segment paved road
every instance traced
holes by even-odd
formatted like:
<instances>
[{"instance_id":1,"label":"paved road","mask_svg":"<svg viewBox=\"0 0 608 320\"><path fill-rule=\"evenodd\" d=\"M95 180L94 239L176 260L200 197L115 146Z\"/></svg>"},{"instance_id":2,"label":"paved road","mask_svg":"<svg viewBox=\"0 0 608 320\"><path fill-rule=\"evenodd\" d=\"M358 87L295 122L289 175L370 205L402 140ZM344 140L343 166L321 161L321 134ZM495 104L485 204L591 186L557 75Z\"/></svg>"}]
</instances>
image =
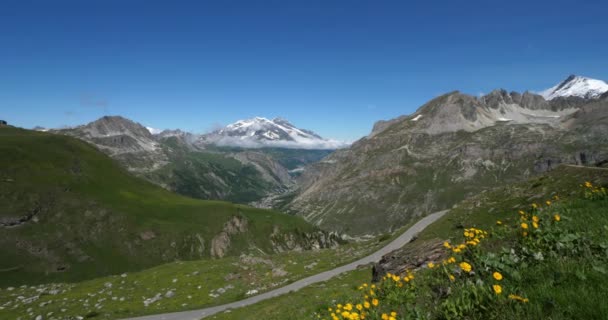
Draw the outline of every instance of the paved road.
<instances>
[{"instance_id":1,"label":"paved road","mask_svg":"<svg viewBox=\"0 0 608 320\"><path fill-rule=\"evenodd\" d=\"M608 168L602 167L582 166L584 165L573 165L567 164L564 166L568 167L581 168L589 169L604 170L608 170Z\"/></svg>"},{"instance_id":2,"label":"paved road","mask_svg":"<svg viewBox=\"0 0 608 320\"><path fill-rule=\"evenodd\" d=\"M246 306L287 293L298 290L309 285L319 282L325 281L345 272L354 270L359 266L379 261L383 255L397 249L410 242L412 238L425 228L443 216L447 210L428 215L416 223L405 232L389 244L372 254L349 264L311 276L305 278L279 288L254 296L238 301L222 305L196 310L153 315L124 319L125 320L198 320L205 317L227 310Z\"/></svg>"}]
</instances>

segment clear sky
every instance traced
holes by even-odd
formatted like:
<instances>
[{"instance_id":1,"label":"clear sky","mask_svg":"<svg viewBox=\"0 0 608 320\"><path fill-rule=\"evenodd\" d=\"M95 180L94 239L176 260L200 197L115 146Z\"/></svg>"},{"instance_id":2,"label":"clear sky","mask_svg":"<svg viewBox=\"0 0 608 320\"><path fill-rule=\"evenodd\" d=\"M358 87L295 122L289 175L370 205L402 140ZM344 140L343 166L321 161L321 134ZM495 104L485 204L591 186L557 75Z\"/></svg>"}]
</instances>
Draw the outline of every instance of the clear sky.
<instances>
[{"instance_id":1,"label":"clear sky","mask_svg":"<svg viewBox=\"0 0 608 320\"><path fill-rule=\"evenodd\" d=\"M418 1L337 1L331 0L225 1L60 1L0 0L0 118L22 127L56 127L86 123L106 114L121 115L155 128L180 128L195 132L203 132L239 119L256 116L285 117L299 127L311 129L328 138L352 140L367 134L375 121L411 113L428 100L442 93L457 90L476 95L498 88L520 91L546 89L574 73L608 81L608 1Z\"/></svg>"}]
</instances>

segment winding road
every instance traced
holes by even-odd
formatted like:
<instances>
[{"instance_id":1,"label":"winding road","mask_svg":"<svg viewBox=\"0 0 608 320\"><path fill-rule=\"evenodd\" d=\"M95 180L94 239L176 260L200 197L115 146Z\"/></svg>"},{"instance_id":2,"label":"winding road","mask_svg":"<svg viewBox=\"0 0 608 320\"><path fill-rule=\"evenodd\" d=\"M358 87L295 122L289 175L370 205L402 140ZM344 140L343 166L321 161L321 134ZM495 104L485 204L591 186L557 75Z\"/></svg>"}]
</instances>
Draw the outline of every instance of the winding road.
<instances>
[{"instance_id":1,"label":"winding road","mask_svg":"<svg viewBox=\"0 0 608 320\"><path fill-rule=\"evenodd\" d=\"M326 281L340 274L354 270L359 266L379 261L384 255L399 248L408 243L421 231L444 215L448 210L433 213L423 218L394 240L387 245L372 254L351 263L311 276L302 279L282 287L254 296L241 300L230 303L202 309L153 315L124 319L122 320L198 320L223 311L242 307L250 305L294 291L315 283Z\"/></svg>"}]
</instances>

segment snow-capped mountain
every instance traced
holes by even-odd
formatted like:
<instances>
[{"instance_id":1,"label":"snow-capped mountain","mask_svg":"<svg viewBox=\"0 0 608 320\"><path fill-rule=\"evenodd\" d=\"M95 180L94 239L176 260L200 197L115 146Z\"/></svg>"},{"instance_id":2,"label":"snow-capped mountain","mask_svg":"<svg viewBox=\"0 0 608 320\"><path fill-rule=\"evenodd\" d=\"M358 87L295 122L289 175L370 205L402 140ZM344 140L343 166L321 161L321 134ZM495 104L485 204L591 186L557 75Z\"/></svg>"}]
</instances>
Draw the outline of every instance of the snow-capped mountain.
<instances>
[{"instance_id":1,"label":"snow-capped mountain","mask_svg":"<svg viewBox=\"0 0 608 320\"><path fill-rule=\"evenodd\" d=\"M570 76L557 85L539 93L541 95L547 100L551 100L558 97L567 97L574 96L589 99L598 97L608 91L608 85L605 81L574 75L570 75Z\"/></svg>"},{"instance_id":2,"label":"snow-capped mountain","mask_svg":"<svg viewBox=\"0 0 608 320\"><path fill-rule=\"evenodd\" d=\"M312 131L298 128L286 120L281 118L277 118L270 120L263 117L256 117L251 119L240 120L212 133L205 136L205 142L220 145L245 147L249 148L272 147L294 148L305 149L335 149L343 147L348 144L340 141L325 139Z\"/></svg>"}]
</instances>

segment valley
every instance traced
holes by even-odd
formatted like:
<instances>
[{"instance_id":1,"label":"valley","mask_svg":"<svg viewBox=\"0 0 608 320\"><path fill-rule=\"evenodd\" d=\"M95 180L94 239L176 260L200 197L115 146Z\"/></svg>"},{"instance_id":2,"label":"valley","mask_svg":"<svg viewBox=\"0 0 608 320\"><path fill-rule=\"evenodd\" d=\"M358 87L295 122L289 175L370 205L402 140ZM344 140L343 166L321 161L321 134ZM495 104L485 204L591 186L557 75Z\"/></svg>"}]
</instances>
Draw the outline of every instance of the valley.
<instances>
[{"instance_id":1,"label":"valley","mask_svg":"<svg viewBox=\"0 0 608 320\"><path fill-rule=\"evenodd\" d=\"M556 209L565 220L574 221L571 211L601 220L608 176L608 92L593 79L572 76L540 95L496 90L479 98L454 91L433 99L411 114L376 123L371 133L348 146L292 125L286 120L257 117L240 121L203 135L178 130L153 130L121 116L106 116L82 126L36 131L7 126L0 127L0 284L0 319L123 319L143 316L147 319L200 319L279 319L287 312L304 317L325 315L333 304L358 298L349 290L371 280L380 287L387 275L421 273L419 296L440 303L451 296L434 295L436 277L425 270L444 257L442 243L456 239L465 227L492 231L497 221L514 223L512 213L526 208L531 203L558 202ZM601 256L570 257L567 264L583 258L582 263L599 263ZM498 238L490 241L489 250L512 243ZM428 303L411 298L411 308L429 308ZM595 186L598 197L579 191L587 185ZM440 311L428 309L425 314L441 319ZM475 315L484 314L483 308L463 311ZM573 222L573 228L582 233L582 224ZM598 238L599 228L588 236ZM563 310L552 313L561 319ZM534 265L539 270L550 265Z\"/></svg>"}]
</instances>

